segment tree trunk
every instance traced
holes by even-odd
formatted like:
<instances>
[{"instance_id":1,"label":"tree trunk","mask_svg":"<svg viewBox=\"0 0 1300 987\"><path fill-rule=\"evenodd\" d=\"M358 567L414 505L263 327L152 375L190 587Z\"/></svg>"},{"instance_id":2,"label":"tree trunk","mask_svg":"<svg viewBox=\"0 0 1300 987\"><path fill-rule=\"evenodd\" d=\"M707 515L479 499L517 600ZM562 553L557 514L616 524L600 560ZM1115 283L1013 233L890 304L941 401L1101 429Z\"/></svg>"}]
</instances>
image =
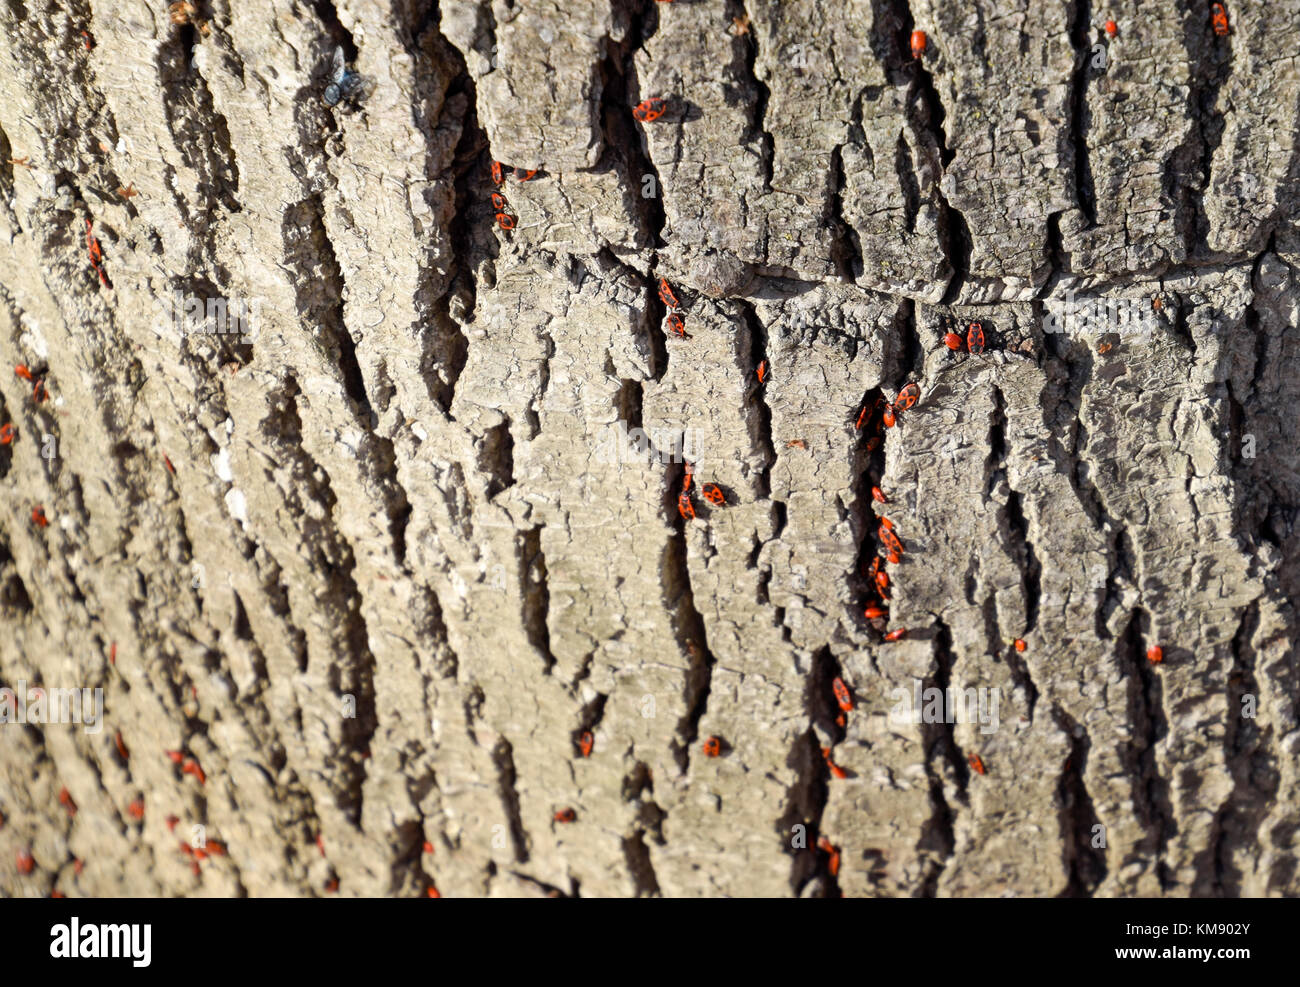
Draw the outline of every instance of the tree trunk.
<instances>
[{"instance_id":1,"label":"tree trunk","mask_svg":"<svg viewBox=\"0 0 1300 987\"><path fill-rule=\"evenodd\" d=\"M0 730L0 892L16 895L579 895L1300 895L1297 688L1300 282L1297 47L1300 14L1292 3L1231 3L1229 34L1216 35L1207 5L979 0L567 0L563 2L197 0L171 18L163 3L2 0L0 16L0 348L33 379L3 370L0 416L17 430L0 452L0 682L13 689ZM43 722L38 688L103 690L101 723ZM323 98L337 46L362 85L331 108ZM870 566L892 546L878 516L900 541L884 600Z\"/></svg>"}]
</instances>

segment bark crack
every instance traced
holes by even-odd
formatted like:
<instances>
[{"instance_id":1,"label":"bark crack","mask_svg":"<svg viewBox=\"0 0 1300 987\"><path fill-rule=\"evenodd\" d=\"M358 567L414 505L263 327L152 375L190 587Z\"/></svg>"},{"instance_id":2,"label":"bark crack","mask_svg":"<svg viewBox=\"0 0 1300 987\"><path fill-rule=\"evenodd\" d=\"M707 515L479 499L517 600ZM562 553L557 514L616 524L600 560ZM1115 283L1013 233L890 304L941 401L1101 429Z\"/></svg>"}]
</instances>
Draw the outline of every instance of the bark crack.
<instances>
[{"instance_id":1,"label":"bark crack","mask_svg":"<svg viewBox=\"0 0 1300 987\"><path fill-rule=\"evenodd\" d=\"M1269 806L1276 798L1279 776L1275 768L1259 755L1264 737L1257 721L1260 694L1256 674L1256 653L1250 640L1260 625L1259 600L1254 600L1243 612L1231 643L1232 667L1227 677L1225 690L1227 707L1224 740L1225 761L1233 781L1232 790L1215 812L1208 849L1197 858L1193 894L1235 898L1241 896L1243 873L1235 863L1232 848L1242 846L1241 833L1257 833ZM1246 715L1246 701L1255 704L1254 715Z\"/></svg>"},{"instance_id":2,"label":"bark crack","mask_svg":"<svg viewBox=\"0 0 1300 987\"><path fill-rule=\"evenodd\" d=\"M763 500L771 497L771 469L777 458L772 437L771 412L764 395L766 388L771 385L773 370L767 355L767 330L759 318L755 307L746 301L735 300L747 332L748 352L742 356L742 372L746 372L750 383L748 390L753 396L756 414L748 418L751 446L759 466L759 477L757 496ZM765 367L764 381L758 379L759 367Z\"/></svg>"},{"instance_id":3,"label":"bark crack","mask_svg":"<svg viewBox=\"0 0 1300 987\"><path fill-rule=\"evenodd\" d=\"M933 77L922 60L909 57L911 35L915 26L914 18L907 0L873 0L873 49L884 64L891 85L907 88L908 121L916 133L933 146L940 172L932 186L932 192L940 214L940 237L946 260L953 273L942 300L943 305L955 304L969 278L973 244L968 224L962 212L953 205L943 191L942 177L955 159L957 153L949 148L945 127L946 113Z\"/></svg>"},{"instance_id":4,"label":"bark crack","mask_svg":"<svg viewBox=\"0 0 1300 987\"><path fill-rule=\"evenodd\" d=\"M635 56L658 30L657 12L651 0L615 0L615 7L628 21L626 40L618 45L609 36L604 39L604 56L601 61L602 87L599 111L605 148L601 159L610 158L623 167L635 202L640 202L642 206L635 217L644 240L652 248L651 271L657 266L657 250L665 246L663 232L666 221L660 177L649 153L645 133L632 116L631 103L636 75Z\"/></svg>"},{"instance_id":5,"label":"bark crack","mask_svg":"<svg viewBox=\"0 0 1300 987\"><path fill-rule=\"evenodd\" d=\"M1211 30L1209 17L1190 8L1184 18L1184 43L1191 69L1192 78L1188 103L1196 125L1186 145L1171 160L1171 164L1180 163L1188 156L1196 169L1195 180L1182 183L1187 255L1190 259L1204 261L1212 259L1208 244L1209 221L1204 202L1211 183L1213 156L1221 142L1225 126L1225 114L1218 109L1220 92L1232 74L1232 47L1230 39L1219 38ZM1194 153L1199 144L1199 154Z\"/></svg>"},{"instance_id":6,"label":"bark crack","mask_svg":"<svg viewBox=\"0 0 1300 987\"><path fill-rule=\"evenodd\" d=\"M774 137L765 129L767 108L770 98L770 89L758 76L756 66L759 53L759 43L756 31L752 29L732 40L733 53L742 57L747 80L753 85L756 95L750 120L750 128L744 143L756 141L759 145L759 156L761 177L765 194L771 192L774 173ZM726 15L730 19L748 23L749 17L744 0L727 0Z\"/></svg>"},{"instance_id":7,"label":"bark crack","mask_svg":"<svg viewBox=\"0 0 1300 987\"><path fill-rule=\"evenodd\" d=\"M695 608L689 569L689 556L685 531L686 521L678 516L674 526L674 532L665 545L662 564L664 604L672 615L674 634L681 649L689 657L683 688L683 700L686 712L678 724L673 749L674 758L684 774L688 769L692 747L699 735L699 723L706 709L711 686L712 669L717 662L708 646L704 621Z\"/></svg>"},{"instance_id":8,"label":"bark crack","mask_svg":"<svg viewBox=\"0 0 1300 987\"><path fill-rule=\"evenodd\" d=\"M925 860L925 874L921 882L920 897L936 897L943 871L955 853L955 809L948 801L944 788L950 778L955 783L959 801L964 805L967 801L968 768L955 741L954 724L947 721L948 717L940 717L938 722L926 722L921 725L926 774L929 781L932 809L931 817L923 826L917 848ZM955 660L952 650L951 632L944 621L936 615L934 620L936 669L933 676L923 680L922 690L938 689L941 696L947 697Z\"/></svg>"},{"instance_id":9,"label":"bark crack","mask_svg":"<svg viewBox=\"0 0 1300 987\"><path fill-rule=\"evenodd\" d=\"M1069 139L1073 154L1073 175L1077 202L1087 221L1087 228L1095 227L1097 221L1094 186L1086 134L1090 120L1087 102L1087 91L1092 60L1088 34L1091 17L1091 0L1071 0L1067 30L1074 52L1074 64L1071 86Z\"/></svg>"},{"instance_id":10,"label":"bark crack","mask_svg":"<svg viewBox=\"0 0 1300 987\"><path fill-rule=\"evenodd\" d=\"M1104 840L1100 847L1094 842L1100 826L1092 800L1083 780L1091 741L1085 729L1058 707L1052 709L1052 718L1069 739L1070 752L1062 768L1057 787L1059 825L1063 849L1063 861L1067 876L1067 885L1059 897L1087 897L1093 895L1107 875L1107 857Z\"/></svg>"},{"instance_id":11,"label":"bark crack","mask_svg":"<svg viewBox=\"0 0 1300 987\"><path fill-rule=\"evenodd\" d=\"M529 861L528 837L523 824L517 785L518 778L513 756L513 747L507 739L500 737L492 749L491 755L498 774L498 794L507 818L507 826L512 842L516 863L523 864Z\"/></svg>"},{"instance_id":12,"label":"bark crack","mask_svg":"<svg viewBox=\"0 0 1300 987\"><path fill-rule=\"evenodd\" d=\"M1139 608L1132 612L1125 632L1116 642L1118 663L1126 671L1130 718L1134 728L1133 739L1129 746L1134 801L1147 834L1145 848L1156 868L1156 875L1162 890L1168 890L1174 884L1163 856L1169 840L1177 830L1169 798L1169 784L1159 773L1156 745L1168 735L1168 724L1162 702L1163 684L1147 662L1142 629L1150 624L1147 615Z\"/></svg>"},{"instance_id":13,"label":"bark crack","mask_svg":"<svg viewBox=\"0 0 1300 987\"><path fill-rule=\"evenodd\" d=\"M832 193L830 201L829 215L834 235L832 250L832 259L835 264L838 276L846 283L853 284L862 275L864 268L861 240L856 230L845 219L843 209L843 197L846 181L843 162L843 145L837 145L831 154L831 183ZM861 98L854 103L857 132L861 132L860 116L861 112ZM869 152L869 146L862 140L862 147Z\"/></svg>"},{"instance_id":14,"label":"bark crack","mask_svg":"<svg viewBox=\"0 0 1300 987\"><path fill-rule=\"evenodd\" d=\"M541 546L542 526L535 526L522 534L518 539L523 622L530 644L543 657L544 674L551 675L558 660L551 649L548 621L549 613L549 595L547 566Z\"/></svg>"},{"instance_id":15,"label":"bark crack","mask_svg":"<svg viewBox=\"0 0 1300 987\"><path fill-rule=\"evenodd\" d=\"M644 840L647 833L657 846L664 846L663 823L667 815L654 800L643 798L646 792L653 792L653 780L649 766L639 760L622 782L622 797L634 810L633 832L622 840L625 862L637 897L660 896L661 891L653 865L650 849Z\"/></svg>"}]
</instances>

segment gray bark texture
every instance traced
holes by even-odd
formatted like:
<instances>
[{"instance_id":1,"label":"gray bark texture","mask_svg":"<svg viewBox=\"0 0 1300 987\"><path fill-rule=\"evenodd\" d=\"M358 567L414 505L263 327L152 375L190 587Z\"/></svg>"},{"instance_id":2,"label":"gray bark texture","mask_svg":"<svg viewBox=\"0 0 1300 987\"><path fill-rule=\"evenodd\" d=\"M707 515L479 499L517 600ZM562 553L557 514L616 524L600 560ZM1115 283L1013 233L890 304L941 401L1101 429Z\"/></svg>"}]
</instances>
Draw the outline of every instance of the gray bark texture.
<instances>
[{"instance_id":1,"label":"gray bark texture","mask_svg":"<svg viewBox=\"0 0 1300 987\"><path fill-rule=\"evenodd\" d=\"M103 690L103 724L0 723L0 892L8 895L879 896L1276 896L1300 894L1300 803L1297 636L1300 364L1300 2L1230 2L1223 36L1205 2L998 0L199 0L170 12L163 0L0 0L0 420L16 427L0 454L0 685ZM169 314L174 297L254 306L246 336L199 331ZM930 689L984 699L986 717L898 714ZM340 45L363 91L326 106L331 60ZM879 516L902 542L884 601L869 568L889 547ZM649 97L666 101L654 121L632 112Z\"/></svg>"}]
</instances>

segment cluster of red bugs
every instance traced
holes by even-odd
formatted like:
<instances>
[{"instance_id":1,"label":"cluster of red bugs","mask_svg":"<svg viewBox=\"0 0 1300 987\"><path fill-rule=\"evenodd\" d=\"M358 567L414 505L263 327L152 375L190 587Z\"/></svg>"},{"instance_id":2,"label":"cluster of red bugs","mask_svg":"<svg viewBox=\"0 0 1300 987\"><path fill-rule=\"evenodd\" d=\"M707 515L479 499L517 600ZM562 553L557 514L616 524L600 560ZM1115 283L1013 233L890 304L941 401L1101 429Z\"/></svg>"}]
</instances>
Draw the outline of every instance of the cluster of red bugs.
<instances>
[{"instance_id":1,"label":"cluster of red bugs","mask_svg":"<svg viewBox=\"0 0 1300 987\"><path fill-rule=\"evenodd\" d=\"M899 565L906 548L895 531L893 522L882 516L877 529L877 538L885 554L883 560L880 554L874 552L872 562L866 574L879 599L869 601L863 611L865 618L883 632L882 622L888 620L888 611L885 605L889 599L890 578L883 564ZM865 428L870 435L865 448L871 453L880 445L882 428L895 428L902 412L914 406L920 395L920 387L914 382L910 382L902 388L894 402L890 403L881 395L873 402L864 404L855 420L855 430L861 431ZM890 642L900 640L907 634L906 628L899 628L884 634L883 641ZM873 485L871 489L873 500L881 504L888 504L888 499L879 486Z\"/></svg>"},{"instance_id":2,"label":"cluster of red bugs","mask_svg":"<svg viewBox=\"0 0 1300 987\"><path fill-rule=\"evenodd\" d=\"M862 614L882 633L889 616L888 607L890 579L885 566L900 564L906 549L891 520L881 514L875 535L885 556L875 551L866 574L878 597L868 601ZM866 446L868 453L879 447L883 429L896 427L903 413L913 407L920 398L919 384L908 382L892 403L880 395L872 402L864 403L855 420L855 431L866 430L869 436ZM983 353L985 344L983 325L978 322L968 322L965 340L958 334L953 323L948 321L943 343L954 352L964 349L973 354ZM853 709L852 699L846 684L838 677L832 681L832 689L841 712L836 721L841 728L845 725L844 714ZM830 747L824 747L821 752L832 775L837 778L846 778L846 772L832 760ZM897 628L883 634L883 642L895 642L907 636L908 628ZM971 754L967 762L977 774L984 775L987 769L980 755ZM872 500L880 504L889 504L889 499L877 484L871 487ZM1016 639L1012 644L1019 653L1028 647L1022 639ZM830 844L827 840L820 848L830 854ZM831 865L838 866L838 854L830 858Z\"/></svg>"},{"instance_id":3,"label":"cluster of red bugs","mask_svg":"<svg viewBox=\"0 0 1300 987\"><path fill-rule=\"evenodd\" d=\"M86 230L86 240L88 255L92 267L98 275L103 287L112 288L102 267L103 255L99 240L92 234L93 227L91 219L85 218Z\"/></svg>"},{"instance_id":4,"label":"cluster of red bugs","mask_svg":"<svg viewBox=\"0 0 1300 987\"><path fill-rule=\"evenodd\" d=\"M873 404L864 404L855 420L855 430L861 431L866 426L869 432L876 432L868 440L866 447L868 452L874 451L880 444L879 427L892 428L898 423L899 414L903 411L911 408L919 398L920 394L919 386L913 382L906 385L902 388L894 402L888 402L881 395ZM880 422L874 421L878 413Z\"/></svg>"},{"instance_id":5,"label":"cluster of red bugs","mask_svg":"<svg viewBox=\"0 0 1300 987\"><path fill-rule=\"evenodd\" d=\"M970 353L977 355L983 353L985 346L985 336L982 323L975 321L968 322L965 339L955 331L957 327L954 321L948 318L945 323L945 333L943 339L945 345L948 349L959 352L964 348Z\"/></svg>"},{"instance_id":6,"label":"cluster of red bugs","mask_svg":"<svg viewBox=\"0 0 1300 987\"><path fill-rule=\"evenodd\" d=\"M678 508L680 516L685 520L692 520L696 518L696 513L691 493L693 485L694 475L692 466L688 461L685 466L682 489L678 497ZM703 483L700 488L701 495L711 504L716 507L726 506L726 496L722 488L715 483Z\"/></svg>"},{"instance_id":7,"label":"cluster of red bugs","mask_svg":"<svg viewBox=\"0 0 1300 987\"><path fill-rule=\"evenodd\" d=\"M490 197L495 211L495 218L500 228L507 231L515 229L517 222L516 216L509 211L509 204L505 196L500 192L493 192ZM493 184L499 187L505 184L507 168L500 162L494 160L491 165L491 176ZM511 175L519 182L525 182L530 180L537 174L537 170L529 170L518 168L508 169Z\"/></svg>"},{"instance_id":8,"label":"cluster of red bugs","mask_svg":"<svg viewBox=\"0 0 1300 987\"><path fill-rule=\"evenodd\" d=\"M835 722L841 729L845 727L847 714L856 707L849 688L841 677L837 676L832 681L831 685L836 704L840 710ZM832 878L838 874L840 859L839 851L832 845L827 837L823 836L818 840L818 849L827 855L827 870ZM848 777L847 771L833 760L831 746L821 748L821 753L829 771L835 778L843 780Z\"/></svg>"},{"instance_id":9,"label":"cluster of red bugs","mask_svg":"<svg viewBox=\"0 0 1300 987\"><path fill-rule=\"evenodd\" d=\"M666 317L668 328L676 335L682 338L688 338L685 329L684 320L678 311L680 303L675 293L666 279L660 278L658 288L659 297L669 311Z\"/></svg>"}]
</instances>

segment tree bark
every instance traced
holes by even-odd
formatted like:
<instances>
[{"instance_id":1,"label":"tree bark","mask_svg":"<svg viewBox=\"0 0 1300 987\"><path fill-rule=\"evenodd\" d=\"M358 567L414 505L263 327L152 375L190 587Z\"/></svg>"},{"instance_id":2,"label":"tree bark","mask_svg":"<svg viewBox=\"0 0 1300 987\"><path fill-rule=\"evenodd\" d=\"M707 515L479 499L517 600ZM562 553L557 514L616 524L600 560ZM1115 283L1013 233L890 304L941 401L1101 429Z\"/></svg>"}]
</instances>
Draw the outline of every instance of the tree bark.
<instances>
[{"instance_id":1,"label":"tree bark","mask_svg":"<svg viewBox=\"0 0 1300 987\"><path fill-rule=\"evenodd\" d=\"M1231 4L1229 34L1216 35L1207 5L1027 0L568 0L561 2L199 0L170 18L164 3L3 0L0 15L0 349L33 377L0 373L0 417L17 430L0 454L0 685L103 690L103 724L0 723L0 892L12 895L444 895L1259 896L1300 894L1297 663L1300 354L1299 9L1292 3ZM364 83L359 100L323 101L337 46ZM889 550L881 516L902 544L882 600L870 562ZM632 111L649 98L665 100L657 120Z\"/></svg>"}]
</instances>

